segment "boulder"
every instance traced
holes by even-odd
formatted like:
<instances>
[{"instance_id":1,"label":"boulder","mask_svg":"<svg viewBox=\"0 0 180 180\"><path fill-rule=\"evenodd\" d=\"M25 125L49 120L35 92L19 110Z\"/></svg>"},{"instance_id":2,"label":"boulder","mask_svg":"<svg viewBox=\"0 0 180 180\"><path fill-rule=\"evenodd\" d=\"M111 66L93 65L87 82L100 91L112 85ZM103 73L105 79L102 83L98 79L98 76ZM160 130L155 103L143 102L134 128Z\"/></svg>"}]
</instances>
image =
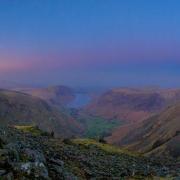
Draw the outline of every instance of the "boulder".
<instances>
[{"instance_id":1,"label":"boulder","mask_svg":"<svg viewBox=\"0 0 180 180\"><path fill-rule=\"evenodd\" d=\"M27 162L25 163L18 163L14 164L14 171L19 174L23 174L25 176L33 178L42 178L48 180L50 179L48 173L48 171L45 165L43 164L45 163L39 162Z\"/></svg>"},{"instance_id":2,"label":"boulder","mask_svg":"<svg viewBox=\"0 0 180 180\"><path fill-rule=\"evenodd\" d=\"M0 169L0 177L6 174L6 170L2 169Z\"/></svg>"},{"instance_id":3,"label":"boulder","mask_svg":"<svg viewBox=\"0 0 180 180\"><path fill-rule=\"evenodd\" d=\"M62 167L64 166L64 162L58 159L51 158L49 161L50 163L55 164Z\"/></svg>"}]
</instances>

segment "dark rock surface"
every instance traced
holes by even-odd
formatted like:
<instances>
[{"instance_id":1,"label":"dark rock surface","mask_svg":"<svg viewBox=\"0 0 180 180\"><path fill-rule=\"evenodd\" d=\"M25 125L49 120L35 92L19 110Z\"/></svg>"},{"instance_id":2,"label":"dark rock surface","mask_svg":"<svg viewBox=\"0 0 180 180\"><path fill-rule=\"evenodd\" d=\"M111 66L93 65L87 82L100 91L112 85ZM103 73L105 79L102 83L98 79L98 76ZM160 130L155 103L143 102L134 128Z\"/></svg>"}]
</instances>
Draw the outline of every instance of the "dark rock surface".
<instances>
[{"instance_id":1,"label":"dark rock surface","mask_svg":"<svg viewBox=\"0 0 180 180\"><path fill-rule=\"evenodd\" d=\"M124 152L115 152L111 146L88 140L77 141L75 140L63 141L63 139L56 139L49 136L34 135L30 133L26 133L11 127L0 127L0 140L1 144L0 155L0 176L3 179L51 179L55 180L62 179L124 179L132 178L131 179L139 178L143 179L157 177L173 177L177 179L180 173L177 169L165 165L158 161L143 157L139 155L135 155Z\"/></svg>"}]
</instances>

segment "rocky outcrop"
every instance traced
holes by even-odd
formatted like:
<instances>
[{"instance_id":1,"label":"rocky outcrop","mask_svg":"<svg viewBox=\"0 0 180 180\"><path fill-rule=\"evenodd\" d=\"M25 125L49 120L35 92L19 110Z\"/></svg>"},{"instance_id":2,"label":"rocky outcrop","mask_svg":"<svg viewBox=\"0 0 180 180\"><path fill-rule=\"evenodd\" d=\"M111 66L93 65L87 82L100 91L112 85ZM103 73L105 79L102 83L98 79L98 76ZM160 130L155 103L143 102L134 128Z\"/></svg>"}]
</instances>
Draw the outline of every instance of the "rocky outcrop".
<instances>
[{"instance_id":1,"label":"rocky outcrop","mask_svg":"<svg viewBox=\"0 0 180 180\"><path fill-rule=\"evenodd\" d=\"M68 174L64 168L64 162L51 154L51 157L49 153L53 151L51 148L41 142L47 142L49 138L48 136L34 136L30 133L24 133L20 131L13 128L8 127L4 127L0 129L0 133L1 141L5 141L0 150L0 176L5 179L24 179L22 178L29 179L47 179L47 180L51 179L55 179L58 177L64 178L68 176ZM73 177L73 175L69 172L69 176ZM47 149L51 149L50 151Z\"/></svg>"}]
</instances>

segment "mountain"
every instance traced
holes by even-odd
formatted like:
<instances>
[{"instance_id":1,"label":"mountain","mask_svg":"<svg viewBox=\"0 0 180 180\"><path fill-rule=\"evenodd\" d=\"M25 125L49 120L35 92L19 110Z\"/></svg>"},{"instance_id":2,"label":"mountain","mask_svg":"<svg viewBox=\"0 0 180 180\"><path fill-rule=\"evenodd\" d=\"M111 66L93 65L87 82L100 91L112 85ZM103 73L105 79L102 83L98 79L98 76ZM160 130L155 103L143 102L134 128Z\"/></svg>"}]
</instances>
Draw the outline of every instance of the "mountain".
<instances>
[{"instance_id":1,"label":"mountain","mask_svg":"<svg viewBox=\"0 0 180 180\"><path fill-rule=\"evenodd\" d=\"M1 124L19 125L23 125L34 124L47 131L54 131L56 135L66 136L70 136L78 134L82 131L80 124L76 122L73 118L64 111L64 109L57 109L53 106L52 106L45 101L37 97L33 96L23 93L15 91L4 90L0 90L0 120Z\"/></svg>"},{"instance_id":2,"label":"mountain","mask_svg":"<svg viewBox=\"0 0 180 180\"><path fill-rule=\"evenodd\" d=\"M127 123L132 123L139 122L156 113L162 110L169 105L174 103L180 100L180 90L178 89L148 89L144 88L140 89L126 88L115 88L103 94L94 100L91 104L86 107L86 111L94 115L94 114L108 119L113 119L122 120L126 122Z\"/></svg>"},{"instance_id":3,"label":"mountain","mask_svg":"<svg viewBox=\"0 0 180 180\"><path fill-rule=\"evenodd\" d=\"M43 88L35 88L19 89L15 89L19 91L24 92L33 96L38 97L57 107L60 107L66 105L72 101L74 100L75 96L73 89L70 88L65 86L49 86L51 87Z\"/></svg>"},{"instance_id":4,"label":"mountain","mask_svg":"<svg viewBox=\"0 0 180 180\"><path fill-rule=\"evenodd\" d=\"M64 179L135 179L173 179L179 176L180 172L178 168L170 166L143 156L106 144L100 143L96 141L88 139L56 139L41 130L31 126L20 126L10 127L0 126L0 179L42 179L46 180L53 179L51 180Z\"/></svg>"},{"instance_id":5,"label":"mountain","mask_svg":"<svg viewBox=\"0 0 180 180\"><path fill-rule=\"evenodd\" d=\"M21 83L19 83L11 81L0 80L0 89L10 89L12 90L18 88L24 89L22 88L28 88L29 86L29 85Z\"/></svg>"},{"instance_id":6,"label":"mountain","mask_svg":"<svg viewBox=\"0 0 180 180\"><path fill-rule=\"evenodd\" d=\"M88 105L84 110L88 114L92 116L97 116L105 119L110 122L115 121L119 122L119 125L111 129L111 133L106 139L109 143L118 145L125 136L134 129L138 128L142 124L140 123L144 121L150 117L160 112L166 108L180 101L180 89L172 89L150 88L115 88L110 90L95 98L93 102Z\"/></svg>"},{"instance_id":7,"label":"mountain","mask_svg":"<svg viewBox=\"0 0 180 180\"><path fill-rule=\"evenodd\" d=\"M144 153L158 156L169 157L173 157L175 158L180 157L180 103L177 104L169 107L157 115L154 116L143 122L139 127L132 130L127 136L123 138L120 144L127 145L128 148L131 149Z\"/></svg>"}]
</instances>

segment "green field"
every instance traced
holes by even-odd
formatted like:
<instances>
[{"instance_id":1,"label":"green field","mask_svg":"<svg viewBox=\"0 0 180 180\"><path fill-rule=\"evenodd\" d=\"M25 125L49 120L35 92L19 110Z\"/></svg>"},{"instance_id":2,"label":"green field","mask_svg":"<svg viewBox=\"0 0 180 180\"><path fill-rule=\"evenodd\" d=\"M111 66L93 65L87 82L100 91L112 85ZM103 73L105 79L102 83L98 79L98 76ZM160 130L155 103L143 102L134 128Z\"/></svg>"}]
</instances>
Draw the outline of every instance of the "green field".
<instances>
[{"instance_id":1,"label":"green field","mask_svg":"<svg viewBox=\"0 0 180 180\"><path fill-rule=\"evenodd\" d=\"M112 129L113 129L119 125L119 123L117 121L113 120L108 122L108 121L101 118L95 117L97 118L94 118L87 122L87 131L85 136L91 138L97 138L107 136L110 134L111 134Z\"/></svg>"},{"instance_id":2,"label":"green field","mask_svg":"<svg viewBox=\"0 0 180 180\"><path fill-rule=\"evenodd\" d=\"M78 117L78 121L84 125L86 129L85 135L83 135L87 138L101 138L106 137L110 135L111 135L112 130L117 127L124 123L123 122L115 119L111 120L107 120L101 117L99 117L88 115L82 115L82 113L80 117Z\"/></svg>"}]
</instances>

